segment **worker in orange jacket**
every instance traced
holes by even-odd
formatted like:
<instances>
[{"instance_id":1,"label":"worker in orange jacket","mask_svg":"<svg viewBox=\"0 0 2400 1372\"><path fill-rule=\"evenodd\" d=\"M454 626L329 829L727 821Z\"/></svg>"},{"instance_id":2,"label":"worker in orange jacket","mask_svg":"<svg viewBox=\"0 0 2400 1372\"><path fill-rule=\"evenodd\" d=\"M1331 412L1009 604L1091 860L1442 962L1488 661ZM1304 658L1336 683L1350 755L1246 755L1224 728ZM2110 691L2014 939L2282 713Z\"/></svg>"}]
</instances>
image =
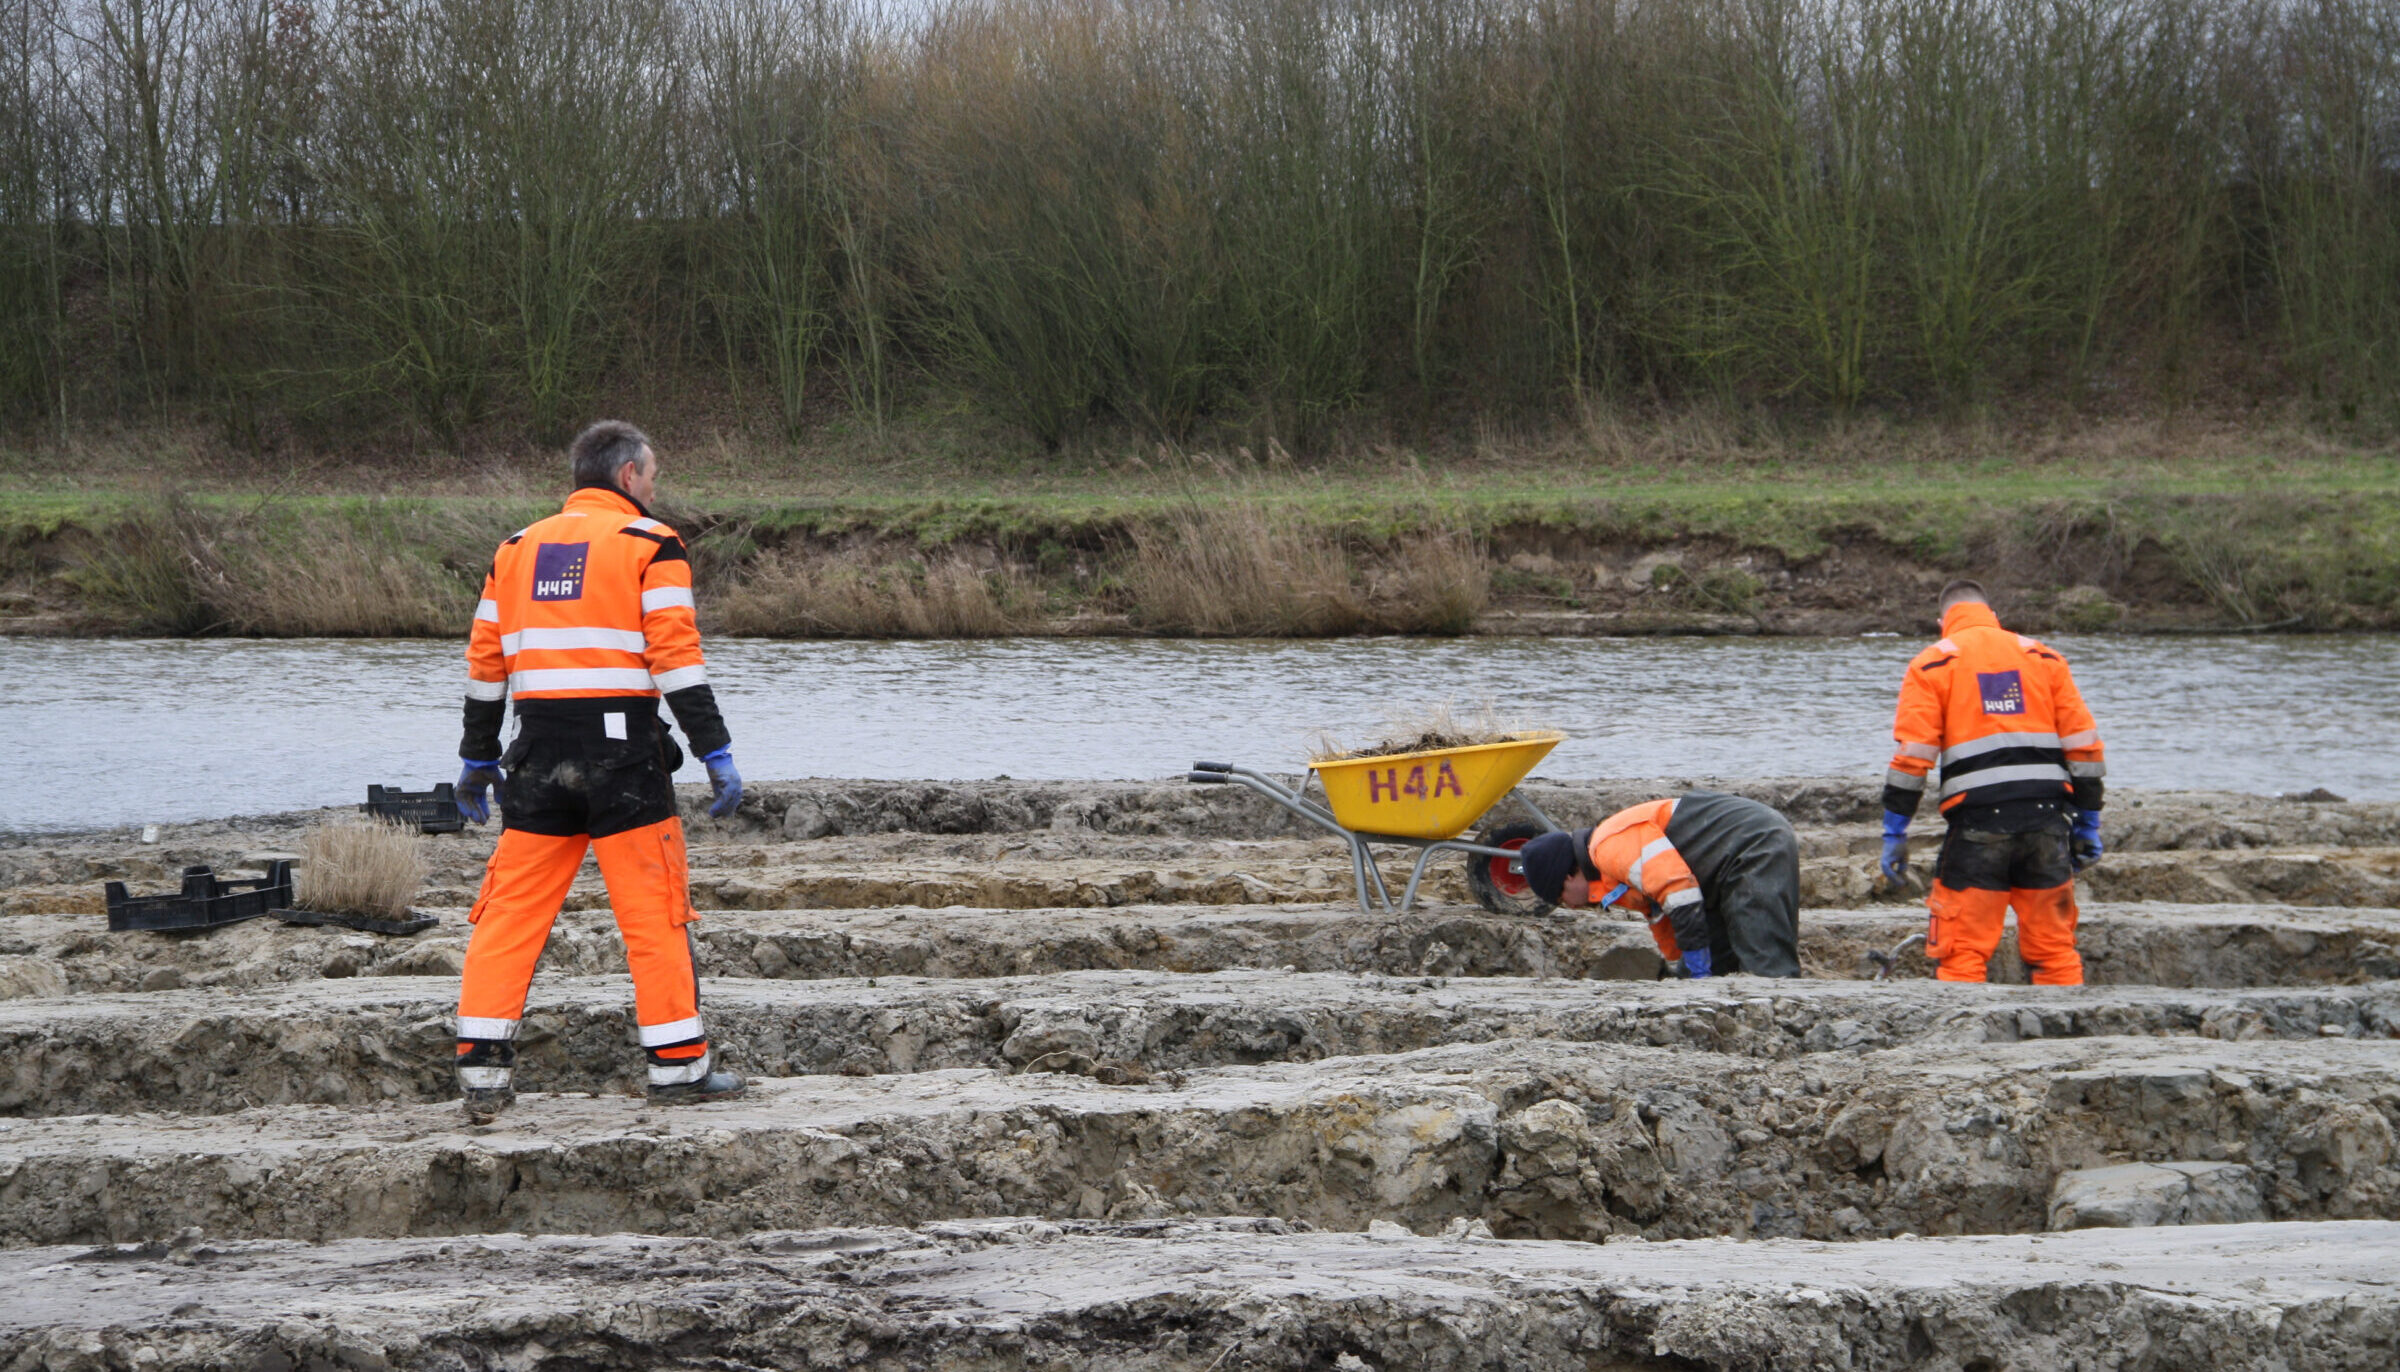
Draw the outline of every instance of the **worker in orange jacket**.
<instances>
[{"instance_id":1,"label":"worker in orange jacket","mask_svg":"<svg viewBox=\"0 0 2400 1372\"><path fill-rule=\"evenodd\" d=\"M1544 901L1569 908L1619 908L1643 915L1671 973L1695 978L1738 971L1773 977L1798 976L1799 847L1795 832L1782 814L1756 801L1706 790L1636 805L1585 831L1544 833L1525 844L1519 858L1526 881Z\"/></svg>"},{"instance_id":2,"label":"worker in orange jacket","mask_svg":"<svg viewBox=\"0 0 2400 1372\"><path fill-rule=\"evenodd\" d=\"M1911 661L1901 687L1893 734L1898 747L1885 778L1883 873L1896 884L1905 879L1908 828L1938 764L1940 811L1948 824L1929 899L1927 950L1941 980L1983 982L2010 907L2016 910L2020 950L2039 985L2080 985L2084 977L2074 938L2078 915L2073 874L2099 860L2105 766L2099 733L2064 657L2039 642L2002 629L1979 583L1963 580L1946 585L1940 596L1942 639Z\"/></svg>"},{"instance_id":3,"label":"worker in orange jacket","mask_svg":"<svg viewBox=\"0 0 2400 1372\"><path fill-rule=\"evenodd\" d=\"M561 512L512 535L498 548L471 627L458 800L462 812L479 824L489 817L486 790L497 793L504 825L473 910L459 1006L457 1069L469 1117L487 1121L512 1099L515 1042L533 972L588 847L596 855L627 952L652 1101L677 1104L739 1094L742 1078L716 1068L699 1012L684 839L670 779L682 757L657 714L662 695L710 773L713 816L732 814L743 789L703 660L686 549L675 531L648 514L659 463L646 436L631 425L607 420L584 431L569 448L574 488ZM520 732L504 752L499 739L508 701L513 698Z\"/></svg>"}]
</instances>

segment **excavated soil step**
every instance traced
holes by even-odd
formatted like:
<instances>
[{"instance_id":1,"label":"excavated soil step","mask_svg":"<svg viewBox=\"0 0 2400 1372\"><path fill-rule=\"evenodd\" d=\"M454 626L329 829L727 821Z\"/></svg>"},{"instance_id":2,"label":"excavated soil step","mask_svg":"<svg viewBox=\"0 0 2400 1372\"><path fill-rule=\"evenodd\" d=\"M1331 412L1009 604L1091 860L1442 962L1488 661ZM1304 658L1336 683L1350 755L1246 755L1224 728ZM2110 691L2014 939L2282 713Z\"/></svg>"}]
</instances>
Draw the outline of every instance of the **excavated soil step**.
<instances>
[{"instance_id":1,"label":"excavated soil step","mask_svg":"<svg viewBox=\"0 0 2400 1372\"><path fill-rule=\"evenodd\" d=\"M201 1241L139 1248L39 1249L0 1256L0 1361L10 1366L423 1368L508 1367L799 1366L897 1372L902 1368L1383 1369L1627 1372L1702 1367L2277 1368L2292 1372L2383 1372L2400 1359L2400 1224L2373 1222L2244 1225L1824 1244L1796 1240L1593 1245L1297 1232L1249 1221L1124 1225L997 1221L757 1235L740 1241L617 1236L293 1243Z\"/></svg>"},{"instance_id":2,"label":"excavated soil step","mask_svg":"<svg viewBox=\"0 0 2400 1372\"><path fill-rule=\"evenodd\" d=\"M861 908L962 905L996 908L1103 908L1137 904L1221 905L1319 902L1352 898L1344 852L1332 845L1218 843L1207 847L1248 851L1201 853L1171 866L1122 858L1044 857L1038 849L1071 845L1044 842L988 845L994 854L837 866L823 861L797 866L781 851L778 866L694 875L694 898L703 909ZM2270 903L2333 908L2400 907L2400 848L2356 850L2161 852L2119 854L2078 877L2085 898L2099 901L2253 904ZM1800 897L1806 906L1861 905L1877 896L1873 836L1804 835L1804 847L1819 850L1800 863ZM1446 856L1425 871L1423 899L1471 903L1462 861ZM1404 890L1410 863L1395 856L1382 864L1393 894ZM595 905L605 899L600 883L588 879L576 896Z\"/></svg>"},{"instance_id":3,"label":"excavated soil step","mask_svg":"<svg viewBox=\"0 0 2400 1372\"><path fill-rule=\"evenodd\" d=\"M2237 1039L2400 1038L2400 981L2353 987L2237 991L2120 987L2059 988L1722 979L1637 984L1235 971L1199 976L1141 972L1093 972L982 980L709 981L702 996L713 1040L730 1066L763 1074L911 1072L963 1067L1075 1072L1116 1079L1219 1066L1362 1056L1512 1038L1695 1047L1768 1059L1889 1047L1917 1041L1968 1043L2135 1034ZM455 981L439 978L368 978L235 993L195 990L0 1003L0 1114L27 1116L145 1111L217 1113L270 1104L449 1100L453 1095ZM545 1091L635 1092L642 1073L628 986L622 978L545 979L532 999L520 1045L520 1083Z\"/></svg>"},{"instance_id":4,"label":"excavated soil step","mask_svg":"<svg viewBox=\"0 0 2400 1372\"><path fill-rule=\"evenodd\" d=\"M2254 1214L2284 1220L2399 1217L2400 1056L2384 1043L2100 1039L1935 1045L1777 1062L1690 1050L1527 1041L1445 1047L1380 1058L1213 1069L1127 1087L1053 1073L1007 1076L967 1068L905 1075L763 1079L744 1099L662 1111L622 1097L527 1096L495 1126L468 1127L450 1105L282 1106L215 1116L78 1116L5 1122L0 1129L0 1238L7 1246L165 1238L192 1226L222 1236L324 1239L504 1232L634 1232L731 1236L762 1229L1012 1215L1101 1219L1255 1214L1351 1230L1385 1219L1425 1233L1455 1219L1486 1219L1501 1236L1595 1238L1611 1234L1848 1237L2041 1230L2060 1173L2130 1161L2224 1161L2245 1169Z\"/></svg>"},{"instance_id":5,"label":"excavated soil step","mask_svg":"<svg viewBox=\"0 0 2400 1372\"><path fill-rule=\"evenodd\" d=\"M707 787L696 783L678 788L694 849L834 840L833 848L860 849L893 835L1074 839L1145 837L1216 839L1319 838L1320 831L1247 791L1232 786L1190 786L1178 778L1164 781L1020 780L919 781L838 779L751 782L738 815L724 821L706 819ZM2305 799L2235 793L2111 787L2107 822L2112 853L2333 845L2355 848L2400 846L2400 802ZM1868 759L1865 777L1532 779L1519 789L1563 825L1578 828L1639 802L1703 787L1750 797L1779 809L1800 829L1873 834L1881 812L1880 755ZM349 806L159 826L157 843L140 843L140 827L0 837L0 884L81 879L80 859L93 856L163 856L172 861L199 860L261 846L289 846L309 823L350 814ZM442 842L488 854L494 831L487 826ZM1301 773L1281 778L1298 786Z\"/></svg>"},{"instance_id":6,"label":"excavated soil step","mask_svg":"<svg viewBox=\"0 0 2400 1372\"><path fill-rule=\"evenodd\" d=\"M1310 904L1352 899L1345 853L1325 842L1064 837L940 839L910 834L856 841L866 852L841 851L851 839L801 844L717 844L694 853L692 896L702 911L970 906L994 909L1099 909L1138 905ZM2296 905L2325 908L2400 907L2400 848L2293 851L2141 852L2114 855L2079 878L2086 899L2101 901ZM129 878L139 890L170 889L179 869L152 855L51 864L91 871L88 879L64 882L0 882L0 915L104 913L101 880ZM1878 897L1872 832L1803 834L1800 895L1805 906L1834 907L1906 902ZM435 839L426 846L441 859L424 899L435 904L471 904L481 867L465 844ZM1460 859L1448 856L1427 870L1425 900L1471 903ZM603 910L607 898L596 868L588 865L567 899L569 909ZM1403 889L1409 867L1396 857L1384 864L1394 894ZM183 855L224 869L239 854Z\"/></svg>"},{"instance_id":7,"label":"excavated soil step","mask_svg":"<svg viewBox=\"0 0 2400 1372\"><path fill-rule=\"evenodd\" d=\"M1178 784L998 781L947 783L846 781L756 784L736 818L718 822L687 808L695 896L709 909L866 908L896 905L1067 908L1153 903L1239 904L1324 901L1348 892L1347 856L1320 834L1244 791ZM2089 899L2400 907L2400 803L2325 803L2233 794L2116 791L2108 815L2111 858L2083 878ZM112 878L167 889L186 862L235 867L260 850L296 848L307 826L344 812L316 811L162 826L156 843L141 843L138 829L0 837L0 915L101 912L101 883ZM1778 806L1801 831L1805 901L1828 908L1872 901L1878 789L1856 779L1781 778L1707 783ZM1583 825L1635 801L1690 789L1691 779L1532 784L1527 790L1563 824ZM468 903L495 834L486 828L425 840L431 905ZM1437 897L1464 899L1460 860L1450 856L1434 866ZM605 899L589 867L569 902L598 909ZM685 787L686 806L697 806L704 788ZM1393 851L1386 868L1405 872L1405 855Z\"/></svg>"},{"instance_id":8,"label":"excavated soil step","mask_svg":"<svg viewBox=\"0 0 2400 1372\"><path fill-rule=\"evenodd\" d=\"M1592 916L1509 917L1444 906L1397 918L1324 905L1025 911L980 909L750 912L709 915L694 924L703 975L808 979L856 976L998 977L1084 970L1218 971L1235 967L1405 975L1652 979L1660 965L1645 928L1636 920ZM0 921L0 998L197 985L234 988L366 975L457 975L470 926L452 909L441 925L405 940L257 920L200 935L108 934L86 917L30 916ZM2269 907L2096 904L2085 908L2078 938L2093 984L2236 986L2336 984L2400 978L2400 910L2332 911ZM1925 929L1921 910L1802 911L1802 967L1812 977L1855 978L1873 975L1868 956ZM608 915L574 912L560 918L542 965L552 975L622 974L624 950ZM1993 980L2024 982L2011 933L1994 963ZM1911 950L1895 968L1900 978L1929 974L1921 952Z\"/></svg>"}]
</instances>

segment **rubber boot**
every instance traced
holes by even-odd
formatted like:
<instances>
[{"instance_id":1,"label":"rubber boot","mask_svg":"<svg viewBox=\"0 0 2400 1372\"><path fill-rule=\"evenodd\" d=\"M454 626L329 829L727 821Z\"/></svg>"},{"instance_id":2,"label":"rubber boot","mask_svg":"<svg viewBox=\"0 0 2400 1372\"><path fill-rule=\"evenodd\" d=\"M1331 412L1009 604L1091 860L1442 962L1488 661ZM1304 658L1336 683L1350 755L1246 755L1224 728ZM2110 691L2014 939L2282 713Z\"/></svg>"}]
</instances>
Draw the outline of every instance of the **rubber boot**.
<instances>
[{"instance_id":1,"label":"rubber boot","mask_svg":"<svg viewBox=\"0 0 2400 1372\"><path fill-rule=\"evenodd\" d=\"M513 1102L513 1066L515 1045L511 1042L470 1041L461 1043L457 1064L457 1071L462 1097L462 1110L470 1124L488 1124Z\"/></svg>"},{"instance_id":2,"label":"rubber boot","mask_svg":"<svg viewBox=\"0 0 2400 1372\"><path fill-rule=\"evenodd\" d=\"M648 1088L648 1100L658 1105L679 1105L734 1098L746 1090L746 1081L738 1073L712 1069L699 1080L668 1085L651 1084Z\"/></svg>"}]
</instances>

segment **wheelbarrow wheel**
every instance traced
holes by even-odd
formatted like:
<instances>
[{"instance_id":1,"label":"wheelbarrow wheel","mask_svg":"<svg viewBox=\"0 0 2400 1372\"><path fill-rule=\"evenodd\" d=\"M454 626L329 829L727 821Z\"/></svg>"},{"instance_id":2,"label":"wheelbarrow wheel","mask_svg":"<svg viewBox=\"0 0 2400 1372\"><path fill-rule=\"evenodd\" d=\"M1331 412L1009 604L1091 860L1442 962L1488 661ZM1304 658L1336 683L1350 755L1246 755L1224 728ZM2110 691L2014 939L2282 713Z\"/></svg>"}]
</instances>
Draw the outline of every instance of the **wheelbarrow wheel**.
<instances>
[{"instance_id":1,"label":"wheelbarrow wheel","mask_svg":"<svg viewBox=\"0 0 2400 1372\"><path fill-rule=\"evenodd\" d=\"M1555 907L1538 896L1521 873L1509 871L1511 860L1474 853L1466 854L1466 874L1470 890L1481 907L1495 914L1537 916L1549 914ZM1532 822L1518 821L1489 828L1474 840L1480 845L1511 850L1521 849L1527 842L1549 830Z\"/></svg>"}]
</instances>

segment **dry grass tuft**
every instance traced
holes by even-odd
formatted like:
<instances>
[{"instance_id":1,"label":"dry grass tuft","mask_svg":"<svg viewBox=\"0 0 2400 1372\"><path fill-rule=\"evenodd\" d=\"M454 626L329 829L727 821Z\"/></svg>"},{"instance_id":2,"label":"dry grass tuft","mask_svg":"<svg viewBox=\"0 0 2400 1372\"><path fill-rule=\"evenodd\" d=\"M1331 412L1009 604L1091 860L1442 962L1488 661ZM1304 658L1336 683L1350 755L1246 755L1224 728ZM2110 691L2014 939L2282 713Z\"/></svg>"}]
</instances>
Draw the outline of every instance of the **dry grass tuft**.
<instances>
[{"instance_id":1,"label":"dry grass tuft","mask_svg":"<svg viewBox=\"0 0 2400 1372\"><path fill-rule=\"evenodd\" d=\"M457 590L424 561L337 523L316 530L305 558L268 546L242 544L194 550L199 592L220 629L239 635L382 637L462 634L468 608L455 599Z\"/></svg>"},{"instance_id":2,"label":"dry grass tuft","mask_svg":"<svg viewBox=\"0 0 2400 1372\"><path fill-rule=\"evenodd\" d=\"M1348 633L1371 625L1366 606L1354 585L1348 554L1333 537L1306 528L1293 517L1251 504L1181 512L1159 527L1138 526L1127 580L1135 618L1147 627L1166 632L1219 636L1308 636Z\"/></svg>"},{"instance_id":3,"label":"dry grass tuft","mask_svg":"<svg viewBox=\"0 0 2400 1372\"><path fill-rule=\"evenodd\" d=\"M396 533L366 533L342 517L314 516L264 505L242 514L200 507L173 495L98 532L68 575L85 596L136 631L284 636L445 636L464 632L473 592L462 576L446 571L421 544L411 552Z\"/></svg>"},{"instance_id":4,"label":"dry grass tuft","mask_svg":"<svg viewBox=\"0 0 2400 1372\"><path fill-rule=\"evenodd\" d=\"M305 861L296 878L294 898L300 908L326 913L348 913L384 919L403 918L427 874L426 862L414 832L402 826L376 820L359 819L312 826L303 837L302 852Z\"/></svg>"},{"instance_id":5,"label":"dry grass tuft","mask_svg":"<svg viewBox=\"0 0 2400 1372\"><path fill-rule=\"evenodd\" d=\"M1042 618L1034 592L1013 571L985 572L958 555L939 557L929 564L876 562L873 554L818 554L783 552L762 557L746 578L716 599L713 616L720 631L736 634L842 637L997 637L1039 628Z\"/></svg>"},{"instance_id":6,"label":"dry grass tuft","mask_svg":"<svg viewBox=\"0 0 2400 1372\"><path fill-rule=\"evenodd\" d=\"M1136 621L1156 631L1214 636L1316 636L1368 631L1439 634L1467 633L1489 600L1489 560L1472 534L1440 527L1399 536L1363 576L1337 532L1255 503L1182 512L1159 526L1137 526L1126 581Z\"/></svg>"},{"instance_id":7,"label":"dry grass tuft","mask_svg":"<svg viewBox=\"0 0 2400 1372\"><path fill-rule=\"evenodd\" d=\"M1491 566L1480 544L1471 535L1459 530L1435 530L1402 538L1393 555L1370 581L1369 612L1376 627L1392 632L1452 635L1469 633L1489 601Z\"/></svg>"}]
</instances>

